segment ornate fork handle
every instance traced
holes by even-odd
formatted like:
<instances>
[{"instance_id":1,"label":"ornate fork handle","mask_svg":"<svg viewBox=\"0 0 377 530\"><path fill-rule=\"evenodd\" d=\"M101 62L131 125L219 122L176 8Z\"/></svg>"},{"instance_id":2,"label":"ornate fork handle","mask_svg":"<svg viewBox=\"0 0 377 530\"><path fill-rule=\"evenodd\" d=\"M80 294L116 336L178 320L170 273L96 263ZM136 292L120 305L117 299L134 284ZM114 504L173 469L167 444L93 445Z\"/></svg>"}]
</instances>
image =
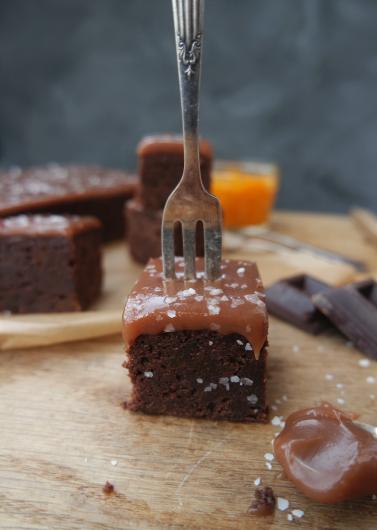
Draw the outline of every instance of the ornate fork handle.
<instances>
[{"instance_id":1,"label":"ornate fork handle","mask_svg":"<svg viewBox=\"0 0 377 530\"><path fill-rule=\"evenodd\" d=\"M200 174L198 128L199 96L201 69L201 58L204 11L204 0L172 0L176 41L176 46L182 114L184 142L185 146L184 153L185 167L182 180L191 187L202 187Z\"/></svg>"}]
</instances>

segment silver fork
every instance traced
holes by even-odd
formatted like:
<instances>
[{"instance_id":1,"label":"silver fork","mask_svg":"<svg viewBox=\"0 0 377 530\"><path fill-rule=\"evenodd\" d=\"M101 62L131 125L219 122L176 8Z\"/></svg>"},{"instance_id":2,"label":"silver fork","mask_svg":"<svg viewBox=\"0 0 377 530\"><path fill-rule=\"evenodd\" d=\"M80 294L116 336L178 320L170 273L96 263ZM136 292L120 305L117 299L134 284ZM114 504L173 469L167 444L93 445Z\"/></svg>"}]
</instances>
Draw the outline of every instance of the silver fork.
<instances>
[{"instance_id":1,"label":"silver fork","mask_svg":"<svg viewBox=\"0 0 377 530\"><path fill-rule=\"evenodd\" d=\"M204 0L172 0L176 41L176 46L182 115L184 148L184 168L181 180L169 197L164 208L162 224L162 246L163 268L165 278L175 279L174 227L177 222L181 223L183 240L184 279L194 279L196 275L196 230L198 222L202 222L204 231L205 261L205 274L208 279L215 279L220 275L222 228L221 206L218 200L204 189L200 172L198 126L199 98L204 7Z\"/></svg>"}]
</instances>

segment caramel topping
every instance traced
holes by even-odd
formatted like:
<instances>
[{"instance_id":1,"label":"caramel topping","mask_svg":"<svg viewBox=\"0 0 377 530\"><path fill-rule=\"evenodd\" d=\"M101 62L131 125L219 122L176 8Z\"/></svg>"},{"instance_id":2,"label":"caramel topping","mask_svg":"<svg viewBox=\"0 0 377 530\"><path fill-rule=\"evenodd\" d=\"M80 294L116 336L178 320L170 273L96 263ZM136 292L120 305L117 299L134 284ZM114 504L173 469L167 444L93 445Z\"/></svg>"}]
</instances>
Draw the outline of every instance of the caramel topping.
<instances>
[{"instance_id":1,"label":"caramel topping","mask_svg":"<svg viewBox=\"0 0 377 530\"><path fill-rule=\"evenodd\" d=\"M140 334L156 334L178 330L197 330L210 329L224 335L237 333L247 338L246 349L258 356L266 341L268 325L263 286L255 263L245 261L223 260L221 277L214 281L204 279L202 258L197 260L198 279L187 281L183 280L183 258L177 258L177 280L163 280L161 258L150 260L129 296L124 311L124 337L127 345L131 345Z\"/></svg>"},{"instance_id":2,"label":"caramel topping","mask_svg":"<svg viewBox=\"0 0 377 530\"><path fill-rule=\"evenodd\" d=\"M377 441L373 435L354 423L351 416L326 403L320 406L295 412L287 418L285 427L275 441L274 447L276 456L287 476L303 494L317 501L325 503L334 503L346 500L350 500L377 492Z\"/></svg>"}]
</instances>

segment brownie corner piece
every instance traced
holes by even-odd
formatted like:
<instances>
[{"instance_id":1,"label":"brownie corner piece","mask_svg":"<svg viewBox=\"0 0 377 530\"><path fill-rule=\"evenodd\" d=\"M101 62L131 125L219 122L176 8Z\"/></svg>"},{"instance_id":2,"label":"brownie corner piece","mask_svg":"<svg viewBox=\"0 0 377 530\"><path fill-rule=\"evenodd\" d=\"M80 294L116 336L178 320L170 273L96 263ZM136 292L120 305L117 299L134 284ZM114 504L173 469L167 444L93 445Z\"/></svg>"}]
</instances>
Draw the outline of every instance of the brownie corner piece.
<instances>
[{"instance_id":1,"label":"brownie corner piece","mask_svg":"<svg viewBox=\"0 0 377 530\"><path fill-rule=\"evenodd\" d=\"M178 278L168 285L163 281L161 259L153 259L148 263L129 296L125 306L123 329L127 352L127 367L132 384L132 393L127 409L151 414L160 414L184 417L245 422L266 422L268 417L265 392L266 382L267 338L268 323L262 284L255 263L232 260L223 260L221 279L210 282L203 278L203 260L198 259L198 278L187 284L177 271ZM183 260L177 257L177 269L183 266Z\"/></svg>"},{"instance_id":2,"label":"brownie corner piece","mask_svg":"<svg viewBox=\"0 0 377 530\"><path fill-rule=\"evenodd\" d=\"M58 215L20 215L0 220L0 310L12 313L39 313L79 311L87 308L100 294L102 283L101 243L102 239L102 225L96 218Z\"/></svg>"}]
</instances>

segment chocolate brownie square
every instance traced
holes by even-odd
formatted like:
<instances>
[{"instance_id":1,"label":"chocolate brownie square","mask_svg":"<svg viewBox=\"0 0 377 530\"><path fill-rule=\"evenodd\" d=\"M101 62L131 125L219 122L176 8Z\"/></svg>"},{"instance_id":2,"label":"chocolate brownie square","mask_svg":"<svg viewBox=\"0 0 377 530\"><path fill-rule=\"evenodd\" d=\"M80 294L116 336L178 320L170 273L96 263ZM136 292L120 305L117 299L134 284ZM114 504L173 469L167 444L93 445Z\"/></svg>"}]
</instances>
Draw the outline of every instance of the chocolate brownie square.
<instances>
[{"instance_id":1,"label":"chocolate brownie square","mask_svg":"<svg viewBox=\"0 0 377 530\"><path fill-rule=\"evenodd\" d=\"M161 259L150 260L130 294L125 306L123 328L127 351L127 360L126 364L133 387L131 398L127 405L129 410L153 414L162 414L186 417L247 422L267 422L267 410L265 394L268 322L263 287L256 265L250 262L225 259L222 264L222 275L218 280L210 281L204 278L202 258L197 260L198 279L188 282L183 280L183 258L177 258L177 280L163 280Z\"/></svg>"},{"instance_id":2,"label":"chocolate brownie square","mask_svg":"<svg viewBox=\"0 0 377 530\"><path fill-rule=\"evenodd\" d=\"M168 197L178 183L183 173L183 144L181 136L167 135L146 136L139 144L137 150L139 165L138 171L140 178L140 199L145 208L156 211L163 208ZM204 187L209 190L213 153L212 148L208 141L201 139L200 146L200 159L201 175Z\"/></svg>"},{"instance_id":3,"label":"chocolate brownie square","mask_svg":"<svg viewBox=\"0 0 377 530\"><path fill-rule=\"evenodd\" d=\"M100 294L102 281L101 252L101 235L102 229L100 221L95 218L87 217L50 215L20 215L0 220L0 311L15 313L30 313L79 311L88 307Z\"/></svg>"}]
</instances>

